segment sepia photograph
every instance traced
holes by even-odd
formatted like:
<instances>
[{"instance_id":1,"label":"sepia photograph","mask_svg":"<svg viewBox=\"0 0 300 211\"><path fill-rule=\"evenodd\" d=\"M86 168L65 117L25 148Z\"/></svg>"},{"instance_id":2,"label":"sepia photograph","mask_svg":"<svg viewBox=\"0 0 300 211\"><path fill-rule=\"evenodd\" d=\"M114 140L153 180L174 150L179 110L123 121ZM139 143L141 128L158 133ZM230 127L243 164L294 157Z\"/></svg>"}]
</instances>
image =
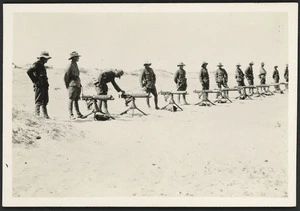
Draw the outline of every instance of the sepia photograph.
<instances>
[{"instance_id":1,"label":"sepia photograph","mask_svg":"<svg viewBox=\"0 0 300 211\"><path fill-rule=\"evenodd\" d=\"M297 118L297 81L298 5L293 3L170 4L3 4L3 46L3 206L207 206L282 206L289 207L296 206L296 146Z\"/></svg>"}]
</instances>

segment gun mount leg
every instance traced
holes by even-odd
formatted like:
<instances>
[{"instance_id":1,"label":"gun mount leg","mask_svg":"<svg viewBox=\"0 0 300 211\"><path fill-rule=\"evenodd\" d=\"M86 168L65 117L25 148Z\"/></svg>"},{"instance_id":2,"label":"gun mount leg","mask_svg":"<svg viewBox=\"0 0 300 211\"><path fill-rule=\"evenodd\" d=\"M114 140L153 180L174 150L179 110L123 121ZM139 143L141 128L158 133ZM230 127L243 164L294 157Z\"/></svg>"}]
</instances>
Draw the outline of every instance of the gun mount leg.
<instances>
[{"instance_id":1,"label":"gun mount leg","mask_svg":"<svg viewBox=\"0 0 300 211\"><path fill-rule=\"evenodd\" d=\"M135 102L135 98L133 98L131 102L131 104L130 108L129 108L120 114L121 115L128 113L128 111L132 110L132 116L134 116L134 111L135 109L142 113L143 115L147 116L147 114L145 113L136 106Z\"/></svg>"}]
</instances>

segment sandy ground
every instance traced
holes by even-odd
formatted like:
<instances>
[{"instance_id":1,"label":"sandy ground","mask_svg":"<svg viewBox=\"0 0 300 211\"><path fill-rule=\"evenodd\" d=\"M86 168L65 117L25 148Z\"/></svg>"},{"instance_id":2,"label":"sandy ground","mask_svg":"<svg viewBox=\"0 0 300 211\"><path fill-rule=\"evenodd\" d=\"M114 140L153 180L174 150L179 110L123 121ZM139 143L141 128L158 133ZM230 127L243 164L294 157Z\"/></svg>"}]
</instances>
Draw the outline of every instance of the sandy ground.
<instances>
[{"instance_id":1,"label":"sandy ground","mask_svg":"<svg viewBox=\"0 0 300 211\"><path fill-rule=\"evenodd\" d=\"M14 69L13 76L13 192L13 197L60 197L143 196L198 196L217 197L221 196L234 197L287 197L287 134L288 126L287 121L288 93L242 101L233 99L238 93L229 94L234 103L222 104L211 107L201 107L193 105L182 106L184 111L172 112L161 110L148 109L143 99L137 99L137 105L149 115L145 116L117 115L126 109L124 102L112 88L110 92L116 99L109 104L109 111L116 115L116 119L104 122L96 122L90 117L84 120L68 121L67 102L67 93L63 83L63 70L49 70L50 94L49 113L51 120L34 117L33 112L34 107L33 102L34 95L32 85L24 69ZM138 76L128 74L116 82L125 90L138 90ZM158 89L174 89L172 74L158 72ZM195 74L189 74L188 101L192 104L197 102L197 95L192 91L200 86ZM90 84L93 75L86 71L82 76L85 94L96 94ZM81 113L87 113L84 102L80 101ZM166 103L161 95L158 102L161 107ZM231 76L230 86L235 83ZM216 96L210 95L211 100ZM216 86L212 83L212 89Z\"/></svg>"}]
</instances>

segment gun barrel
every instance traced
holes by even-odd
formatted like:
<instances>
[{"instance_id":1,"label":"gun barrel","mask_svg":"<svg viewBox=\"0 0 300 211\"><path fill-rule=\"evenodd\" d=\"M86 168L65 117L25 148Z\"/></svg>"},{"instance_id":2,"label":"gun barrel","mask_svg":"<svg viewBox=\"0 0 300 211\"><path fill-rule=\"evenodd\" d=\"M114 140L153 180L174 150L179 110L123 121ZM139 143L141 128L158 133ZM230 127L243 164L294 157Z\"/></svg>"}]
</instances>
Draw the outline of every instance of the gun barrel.
<instances>
[{"instance_id":1,"label":"gun barrel","mask_svg":"<svg viewBox=\"0 0 300 211\"><path fill-rule=\"evenodd\" d=\"M242 86L245 88L255 88L257 87L253 85L250 85L246 86Z\"/></svg>"},{"instance_id":2,"label":"gun barrel","mask_svg":"<svg viewBox=\"0 0 300 211\"><path fill-rule=\"evenodd\" d=\"M84 95L80 98L83 100L88 100L92 99L99 100L112 100L115 99L111 96L113 95L92 95L94 96L88 95Z\"/></svg>"},{"instance_id":3,"label":"gun barrel","mask_svg":"<svg viewBox=\"0 0 300 211\"><path fill-rule=\"evenodd\" d=\"M273 84L269 84L269 86L279 86L281 84L279 83L275 83Z\"/></svg>"},{"instance_id":4,"label":"gun barrel","mask_svg":"<svg viewBox=\"0 0 300 211\"><path fill-rule=\"evenodd\" d=\"M140 98L148 98L151 96L147 93L126 93L125 95L129 97Z\"/></svg>"},{"instance_id":5,"label":"gun barrel","mask_svg":"<svg viewBox=\"0 0 300 211\"><path fill-rule=\"evenodd\" d=\"M237 88L223 88L222 91L239 91L239 89Z\"/></svg>"},{"instance_id":6,"label":"gun barrel","mask_svg":"<svg viewBox=\"0 0 300 211\"><path fill-rule=\"evenodd\" d=\"M187 91L160 91L159 94L165 95L172 94L187 94Z\"/></svg>"},{"instance_id":7,"label":"gun barrel","mask_svg":"<svg viewBox=\"0 0 300 211\"><path fill-rule=\"evenodd\" d=\"M222 91L218 89L219 90L194 90L194 93L219 93Z\"/></svg>"}]
</instances>

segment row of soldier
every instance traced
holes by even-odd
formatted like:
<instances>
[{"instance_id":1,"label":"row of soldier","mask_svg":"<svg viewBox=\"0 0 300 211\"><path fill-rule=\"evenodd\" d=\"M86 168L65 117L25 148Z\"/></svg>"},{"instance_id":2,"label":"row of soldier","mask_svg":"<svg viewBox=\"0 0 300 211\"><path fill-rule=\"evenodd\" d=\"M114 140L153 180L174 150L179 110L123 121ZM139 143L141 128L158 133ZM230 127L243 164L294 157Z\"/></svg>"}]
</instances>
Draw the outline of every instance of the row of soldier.
<instances>
[{"instance_id":1,"label":"row of soldier","mask_svg":"<svg viewBox=\"0 0 300 211\"><path fill-rule=\"evenodd\" d=\"M45 118L50 118L47 111L47 106L49 99L48 90L49 86L46 68L45 65L51 57L47 51L42 51L38 59L29 69L27 73L34 85L35 99L35 113L38 117L40 114L40 109L41 107ZM65 85L68 90L69 100L68 107L70 119L76 119L73 113L73 105L74 107L78 118L85 118L85 116L81 114L78 102L80 100L81 88L80 72L77 63L81 55L74 51L70 53L69 61L70 59L71 61L65 73L64 78ZM125 91L120 88L115 81L115 78L120 78L125 73L121 70L117 70L113 71L106 71L102 72L94 83L97 95L108 95L108 83L112 84L117 92L125 93ZM155 109L159 109L158 104L158 95L156 87L156 76L151 66L151 62L145 62L143 71L141 72L140 79L140 85L145 92L154 96ZM244 79L246 78L249 85L253 85L254 76L252 66L255 64L251 61L244 74L241 69L241 65L237 63L237 67L235 76L238 86L245 86ZM181 63L177 65L179 68L175 73L174 81L177 87L177 91L186 91L187 85L186 71L184 69L185 64L181 62ZM215 78L218 88L226 87L227 89L228 75L222 64L218 63L218 68L215 74ZM209 86L210 82L209 75L207 68L208 62L203 62L201 66L202 68L199 75L200 82L203 90L209 90ZM107 100L99 100L98 105L101 113L108 113L108 109ZM264 63L261 63L261 67L259 76L261 84L265 84L267 71L264 68ZM278 66L274 66L273 78L275 83L279 83L279 77ZM288 65L287 65L283 76L288 83ZM183 100L183 104L188 104L186 100L185 94L182 94ZM150 107L149 97L146 104ZM178 95L178 101L180 101L180 95Z\"/></svg>"}]
</instances>

